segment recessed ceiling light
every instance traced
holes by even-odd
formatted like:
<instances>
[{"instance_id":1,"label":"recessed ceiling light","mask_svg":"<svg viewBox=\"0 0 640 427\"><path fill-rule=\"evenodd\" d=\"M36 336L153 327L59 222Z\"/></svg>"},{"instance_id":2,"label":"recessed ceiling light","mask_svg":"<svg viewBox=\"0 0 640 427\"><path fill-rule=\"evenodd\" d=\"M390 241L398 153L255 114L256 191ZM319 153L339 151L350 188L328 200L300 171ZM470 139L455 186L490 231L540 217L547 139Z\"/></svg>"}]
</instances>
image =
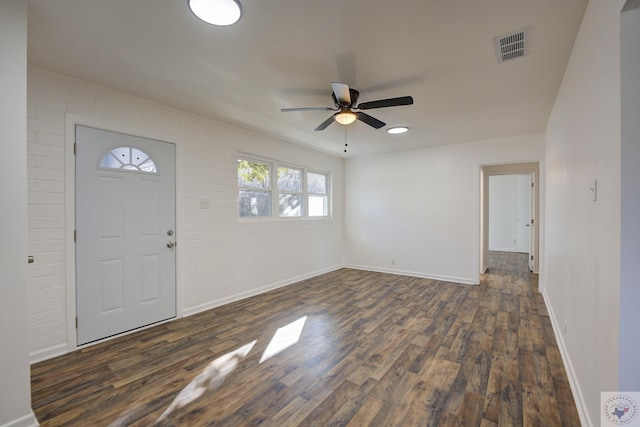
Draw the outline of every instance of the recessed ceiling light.
<instances>
[{"instance_id":1,"label":"recessed ceiling light","mask_svg":"<svg viewBox=\"0 0 640 427\"><path fill-rule=\"evenodd\" d=\"M404 126L400 126L396 127L393 127L388 129L387 132L390 134L401 134L406 132L409 130L408 127Z\"/></svg>"},{"instance_id":2,"label":"recessed ceiling light","mask_svg":"<svg viewBox=\"0 0 640 427\"><path fill-rule=\"evenodd\" d=\"M242 11L241 6L238 0L188 0L189 7L194 15L200 19L208 23L219 26L226 26L234 24L240 19Z\"/></svg>"}]
</instances>

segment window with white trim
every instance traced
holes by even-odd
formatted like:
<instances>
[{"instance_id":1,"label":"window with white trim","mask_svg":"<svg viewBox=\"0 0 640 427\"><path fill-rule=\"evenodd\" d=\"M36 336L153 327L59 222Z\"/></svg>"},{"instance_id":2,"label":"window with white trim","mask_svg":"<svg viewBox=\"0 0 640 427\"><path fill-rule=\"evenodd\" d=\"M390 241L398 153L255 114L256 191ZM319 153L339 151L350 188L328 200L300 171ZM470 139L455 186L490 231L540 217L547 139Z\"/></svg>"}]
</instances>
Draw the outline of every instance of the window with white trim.
<instances>
[{"instance_id":1,"label":"window with white trim","mask_svg":"<svg viewBox=\"0 0 640 427\"><path fill-rule=\"evenodd\" d=\"M319 217L328 217L330 200L329 187L329 173L310 171L303 167L256 159L246 158L239 158L237 164L239 199L239 217L273 217L277 211L277 217L284 218Z\"/></svg>"},{"instance_id":2,"label":"window with white trim","mask_svg":"<svg viewBox=\"0 0 640 427\"><path fill-rule=\"evenodd\" d=\"M312 172L307 172L307 201L308 216L313 217L324 217L328 216L328 178L327 174L324 174Z\"/></svg>"},{"instance_id":3,"label":"window with white trim","mask_svg":"<svg viewBox=\"0 0 640 427\"><path fill-rule=\"evenodd\" d=\"M272 215L271 163L242 159L238 159L239 216L241 217L268 217Z\"/></svg>"},{"instance_id":4,"label":"window with white trim","mask_svg":"<svg viewBox=\"0 0 640 427\"><path fill-rule=\"evenodd\" d=\"M279 214L282 217L300 217L303 213L303 200L302 184L303 174L301 169L281 166L278 166L277 171L278 192Z\"/></svg>"}]
</instances>

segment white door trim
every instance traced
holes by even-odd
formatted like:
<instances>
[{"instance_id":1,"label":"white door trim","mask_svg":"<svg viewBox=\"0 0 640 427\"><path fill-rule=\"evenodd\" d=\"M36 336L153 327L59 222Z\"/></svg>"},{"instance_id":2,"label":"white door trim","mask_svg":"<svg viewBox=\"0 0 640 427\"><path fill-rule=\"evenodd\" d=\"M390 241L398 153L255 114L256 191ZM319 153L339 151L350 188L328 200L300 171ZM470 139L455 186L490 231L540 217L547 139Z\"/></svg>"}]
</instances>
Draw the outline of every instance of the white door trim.
<instances>
[{"instance_id":1,"label":"white door trim","mask_svg":"<svg viewBox=\"0 0 640 427\"><path fill-rule=\"evenodd\" d=\"M75 227L75 164L74 146L76 125L90 127L173 143L176 147L176 235L179 236L182 222L182 208L179 202L182 198L182 147L176 135L160 131L152 126L138 123L123 123L69 113L65 113L65 247L66 265L65 269L66 285L66 318L67 342L66 349L60 348L46 357L51 357L73 351L79 348L93 345L113 338L97 341L78 347L75 324L76 314L76 275L74 231ZM176 319L183 317L183 297L184 293L182 275L183 251L177 251L176 258ZM121 335L139 331L148 327L144 327ZM175 319L171 319L161 323L168 322Z\"/></svg>"},{"instance_id":2,"label":"white door trim","mask_svg":"<svg viewBox=\"0 0 640 427\"><path fill-rule=\"evenodd\" d=\"M534 230L534 272L539 274L540 258L540 208L541 192L540 161L506 164L481 165L481 188L480 211L481 215L480 248L479 258L480 274L486 271L488 259L488 233L489 225L488 212L489 204L488 199L489 177L493 175L505 175L527 173L533 174L535 189L534 193L536 200L534 211L534 221L536 222Z\"/></svg>"}]
</instances>

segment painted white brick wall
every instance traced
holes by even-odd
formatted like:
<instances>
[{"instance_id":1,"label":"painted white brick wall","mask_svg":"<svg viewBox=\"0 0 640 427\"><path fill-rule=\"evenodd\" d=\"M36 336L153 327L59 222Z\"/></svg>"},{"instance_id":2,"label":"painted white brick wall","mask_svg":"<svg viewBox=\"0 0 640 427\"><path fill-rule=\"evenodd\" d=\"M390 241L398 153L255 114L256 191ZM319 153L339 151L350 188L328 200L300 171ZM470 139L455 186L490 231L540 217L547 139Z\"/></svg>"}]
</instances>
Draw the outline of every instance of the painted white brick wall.
<instances>
[{"instance_id":1,"label":"painted white brick wall","mask_svg":"<svg viewBox=\"0 0 640 427\"><path fill-rule=\"evenodd\" d=\"M65 165L70 135L66 135L70 120L89 125L100 123L109 130L175 142L177 147L177 256L179 313L187 315L343 266L343 185L344 163L342 159L303 148L211 119L205 118L87 82L31 66L28 75L28 143L29 250L37 261L28 268L31 360L40 360L75 349L75 338L67 335L69 314L76 312L67 296L75 285L67 270L67 245L73 230L65 230L69 208L65 204L66 192L74 190L64 178L74 165ZM237 216L236 160L239 152L266 157L331 173L333 197L333 219L243 220ZM200 209L200 199L209 199L210 209Z\"/></svg>"}]
</instances>

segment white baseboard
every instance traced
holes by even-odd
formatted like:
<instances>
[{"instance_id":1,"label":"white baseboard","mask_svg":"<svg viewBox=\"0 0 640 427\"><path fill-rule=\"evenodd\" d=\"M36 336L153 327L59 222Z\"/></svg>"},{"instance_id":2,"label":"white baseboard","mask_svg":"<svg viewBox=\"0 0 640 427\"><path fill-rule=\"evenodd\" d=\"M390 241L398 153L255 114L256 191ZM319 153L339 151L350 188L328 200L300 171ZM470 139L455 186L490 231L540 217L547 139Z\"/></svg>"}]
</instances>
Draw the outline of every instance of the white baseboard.
<instances>
[{"instance_id":1,"label":"white baseboard","mask_svg":"<svg viewBox=\"0 0 640 427\"><path fill-rule=\"evenodd\" d=\"M32 410L31 413L20 418L14 420L1 426L0 427L36 427L40 425Z\"/></svg>"},{"instance_id":2,"label":"white baseboard","mask_svg":"<svg viewBox=\"0 0 640 427\"><path fill-rule=\"evenodd\" d=\"M59 344L49 347L35 351L30 353L30 363L32 364L65 354L69 351L66 343L62 343L64 344Z\"/></svg>"},{"instance_id":3,"label":"white baseboard","mask_svg":"<svg viewBox=\"0 0 640 427\"><path fill-rule=\"evenodd\" d=\"M343 265L336 266L295 277L279 282L274 283L219 299L184 309L182 315L185 317L227 304L264 293L278 288L286 286L308 279L337 270L344 267Z\"/></svg>"},{"instance_id":4,"label":"white baseboard","mask_svg":"<svg viewBox=\"0 0 640 427\"><path fill-rule=\"evenodd\" d=\"M587 427L593 427L594 425L589 415L584 397L581 388L566 347L559 323L558 322L545 290L541 291L547 311L548 312L554 333L565 368L574 399L582 426Z\"/></svg>"},{"instance_id":5,"label":"white baseboard","mask_svg":"<svg viewBox=\"0 0 640 427\"><path fill-rule=\"evenodd\" d=\"M495 247L491 248L490 246L489 251L504 252L521 252L514 247Z\"/></svg>"},{"instance_id":6,"label":"white baseboard","mask_svg":"<svg viewBox=\"0 0 640 427\"><path fill-rule=\"evenodd\" d=\"M473 285L478 285L479 283L473 279L447 276L434 275L394 269L378 268L369 266L349 265L345 265L344 268L348 268L376 272L398 275L415 277L455 283Z\"/></svg>"}]
</instances>

